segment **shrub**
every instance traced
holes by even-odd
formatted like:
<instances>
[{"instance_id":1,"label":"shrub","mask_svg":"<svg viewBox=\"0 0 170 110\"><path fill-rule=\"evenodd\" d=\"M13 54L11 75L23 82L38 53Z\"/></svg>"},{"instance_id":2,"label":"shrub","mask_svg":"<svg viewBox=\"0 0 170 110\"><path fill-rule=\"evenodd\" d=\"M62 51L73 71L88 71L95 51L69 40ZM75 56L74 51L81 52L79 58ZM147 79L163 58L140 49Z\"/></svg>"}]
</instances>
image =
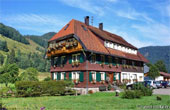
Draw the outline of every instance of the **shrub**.
<instances>
[{"instance_id":1,"label":"shrub","mask_svg":"<svg viewBox=\"0 0 170 110\"><path fill-rule=\"evenodd\" d=\"M142 94L141 95L141 91L137 90L127 90L123 93L122 98L131 99L137 98L141 98Z\"/></svg>"},{"instance_id":2,"label":"shrub","mask_svg":"<svg viewBox=\"0 0 170 110\"><path fill-rule=\"evenodd\" d=\"M46 81L50 81L52 79L49 77L47 77L43 80Z\"/></svg>"},{"instance_id":3,"label":"shrub","mask_svg":"<svg viewBox=\"0 0 170 110\"><path fill-rule=\"evenodd\" d=\"M111 90L112 87L110 83L108 86L108 90Z\"/></svg>"},{"instance_id":4,"label":"shrub","mask_svg":"<svg viewBox=\"0 0 170 110\"><path fill-rule=\"evenodd\" d=\"M17 96L22 97L38 96L45 95L52 95L50 96L59 95L65 95L65 93L69 92L72 86L72 83L69 81L40 81L42 82L34 81L20 81L15 83L16 86Z\"/></svg>"},{"instance_id":5,"label":"shrub","mask_svg":"<svg viewBox=\"0 0 170 110\"><path fill-rule=\"evenodd\" d=\"M133 88L136 90L140 90L143 96L151 96L153 92L152 93L153 89L148 88L150 87L145 87L144 85L140 84L136 84L136 86L135 84Z\"/></svg>"}]
</instances>

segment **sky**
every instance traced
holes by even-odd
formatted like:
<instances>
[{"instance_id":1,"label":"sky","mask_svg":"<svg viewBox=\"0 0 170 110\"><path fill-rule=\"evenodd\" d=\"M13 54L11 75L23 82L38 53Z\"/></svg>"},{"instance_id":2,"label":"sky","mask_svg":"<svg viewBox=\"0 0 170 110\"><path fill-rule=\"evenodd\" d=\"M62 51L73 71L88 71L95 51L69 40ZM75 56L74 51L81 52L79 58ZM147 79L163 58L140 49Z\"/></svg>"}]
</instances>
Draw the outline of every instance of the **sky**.
<instances>
[{"instance_id":1,"label":"sky","mask_svg":"<svg viewBox=\"0 0 170 110\"><path fill-rule=\"evenodd\" d=\"M26 35L41 35L48 32L57 32L71 20L74 19L84 22L84 16L90 16L90 25L97 27L99 23L103 22L103 29L112 33L122 36L124 39L138 48L148 46L161 46L170 45L170 0L0 0L0 22L6 25L13 27L18 30L21 34ZM92 25L91 20L93 16L93 23Z\"/></svg>"}]
</instances>

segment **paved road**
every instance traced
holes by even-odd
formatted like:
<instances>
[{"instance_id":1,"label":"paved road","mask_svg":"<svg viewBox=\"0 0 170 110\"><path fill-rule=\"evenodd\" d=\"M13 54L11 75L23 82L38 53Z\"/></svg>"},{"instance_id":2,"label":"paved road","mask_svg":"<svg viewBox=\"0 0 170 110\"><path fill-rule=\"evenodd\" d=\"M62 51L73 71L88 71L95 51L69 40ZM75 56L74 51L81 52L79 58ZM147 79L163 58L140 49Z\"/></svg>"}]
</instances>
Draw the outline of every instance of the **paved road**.
<instances>
[{"instance_id":1,"label":"paved road","mask_svg":"<svg viewBox=\"0 0 170 110\"><path fill-rule=\"evenodd\" d=\"M170 95L170 87L166 88L155 89L153 90L153 94L157 94L166 95Z\"/></svg>"}]
</instances>

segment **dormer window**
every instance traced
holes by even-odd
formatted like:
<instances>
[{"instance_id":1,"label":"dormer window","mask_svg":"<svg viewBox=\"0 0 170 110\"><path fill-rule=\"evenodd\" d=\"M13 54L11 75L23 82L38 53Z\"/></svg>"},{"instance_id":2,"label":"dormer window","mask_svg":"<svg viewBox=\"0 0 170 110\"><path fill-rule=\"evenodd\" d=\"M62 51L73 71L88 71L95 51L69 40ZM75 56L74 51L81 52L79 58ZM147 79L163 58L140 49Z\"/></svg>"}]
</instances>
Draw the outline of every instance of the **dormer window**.
<instances>
[{"instance_id":1,"label":"dormer window","mask_svg":"<svg viewBox=\"0 0 170 110\"><path fill-rule=\"evenodd\" d=\"M69 24L68 23L64 29L65 30L68 28Z\"/></svg>"}]
</instances>

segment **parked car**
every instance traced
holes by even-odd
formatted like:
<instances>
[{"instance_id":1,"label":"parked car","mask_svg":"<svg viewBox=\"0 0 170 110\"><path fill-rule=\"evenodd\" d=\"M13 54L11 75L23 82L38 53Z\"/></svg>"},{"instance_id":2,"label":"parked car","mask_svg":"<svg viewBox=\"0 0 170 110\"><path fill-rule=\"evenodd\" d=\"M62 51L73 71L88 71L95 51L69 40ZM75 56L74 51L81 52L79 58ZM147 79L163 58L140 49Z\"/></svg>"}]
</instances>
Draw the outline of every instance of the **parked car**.
<instances>
[{"instance_id":1,"label":"parked car","mask_svg":"<svg viewBox=\"0 0 170 110\"><path fill-rule=\"evenodd\" d=\"M162 87L167 88L168 86L168 81L160 81L162 85Z\"/></svg>"},{"instance_id":2,"label":"parked car","mask_svg":"<svg viewBox=\"0 0 170 110\"><path fill-rule=\"evenodd\" d=\"M170 87L170 80L168 83L168 87Z\"/></svg>"},{"instance_id":3,"label":"parked car","mask_svg":"<svg viewBox=\"0 0 170 110\"><path fill-rule=\"evenodd\" d=\"M156 86L158 89L163 87L161 81L156 81Z\"/></svg>"},{"instance_id":4,"label":"parked car","mask_svg":"<svg viewBox=\"0 0 170 110\"><path fill-rule=\"evenodd\" d=\"M149 81L144 81L145 83L145 87L148 86L152 89L156 89L157 88L156 83L156 81L152 80L147 80Z\"/></svg>"}]
</instances>

